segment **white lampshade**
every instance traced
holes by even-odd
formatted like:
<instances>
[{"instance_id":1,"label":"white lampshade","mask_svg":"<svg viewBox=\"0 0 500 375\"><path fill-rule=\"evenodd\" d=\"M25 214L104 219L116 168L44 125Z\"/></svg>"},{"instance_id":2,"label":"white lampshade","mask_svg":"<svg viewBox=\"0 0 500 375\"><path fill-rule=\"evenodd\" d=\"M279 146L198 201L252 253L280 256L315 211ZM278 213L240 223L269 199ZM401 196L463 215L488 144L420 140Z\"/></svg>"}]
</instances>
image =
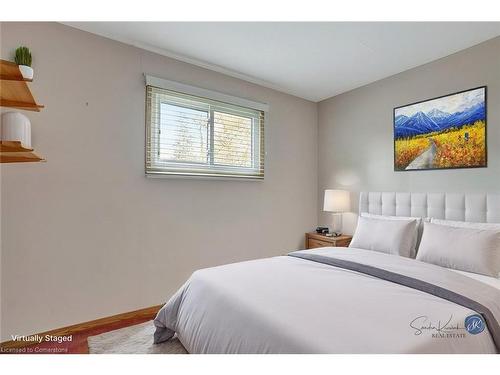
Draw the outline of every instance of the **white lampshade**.
<instances>
[{"instance_id":1,"label":"white lampshade","mask_svg":"<svg viewBox=\"0 0 500 375\"><path fill-rule=\"evenodd\" d=\"M333 190L327 189L329 190L325 190L324 197L324 203L323 210L329 212L346 212L350 211L350 195L349 191L343 190Z\"/></svg>"},{"instance_id":2,"label":"white lampshade","mask_svg":"<svg viewBox=\"0 0 500 375\"><path fill-rule=\"evenodd\" d=\"M20 141L23 147L31 148L31 127L30 120L24 114L17 112L7 112L2 114L1 121L2 119L0 139L3 141Z\"/></svg>"}]
</instances>

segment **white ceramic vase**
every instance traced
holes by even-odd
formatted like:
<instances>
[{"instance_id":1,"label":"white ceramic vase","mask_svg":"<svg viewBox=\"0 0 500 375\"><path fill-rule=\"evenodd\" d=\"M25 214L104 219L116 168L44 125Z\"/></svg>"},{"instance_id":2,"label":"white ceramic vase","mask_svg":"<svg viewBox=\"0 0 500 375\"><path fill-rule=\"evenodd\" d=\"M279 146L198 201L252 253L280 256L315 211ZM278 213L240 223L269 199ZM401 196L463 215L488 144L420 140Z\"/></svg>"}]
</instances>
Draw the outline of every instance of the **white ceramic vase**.
<instances>
[{"instance_id":1,"label":"white ceramic vase","mask_svg":"<svg viewBox=\"0 0 500 375\"><path fill-rule=\"evenodd\" d=\"M1 120L1 132L0 137L2 141L20 141L22 146L26 148L31 148L31 124L29 119L24 114L17 112L7 112L2 114Z\"/></svg>"},{"instance_id":2,"label":"white ceramic vase","mask_svg":"<svg viewBox=\"0 0 500 375\"><path fill-rule=\"evenodd\" d=\"M25 79L29 79L29 80L33 79L34 72L32 68L29 66L23 65L19 65L19 69L22 75Z\"/></svg>"}]
</instances>

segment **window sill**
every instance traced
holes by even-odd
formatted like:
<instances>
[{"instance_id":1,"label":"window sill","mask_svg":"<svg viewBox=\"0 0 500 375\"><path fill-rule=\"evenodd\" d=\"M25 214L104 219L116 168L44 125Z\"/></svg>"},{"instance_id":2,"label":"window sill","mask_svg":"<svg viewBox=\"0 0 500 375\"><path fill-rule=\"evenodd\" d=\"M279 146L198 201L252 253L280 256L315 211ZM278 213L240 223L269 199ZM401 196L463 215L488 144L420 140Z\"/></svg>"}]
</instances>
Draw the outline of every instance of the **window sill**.
<instances>
[{"instance_id":1,"label":"window sill","mask_svg":"<svg viewBox=\"0 0 500 375\"><path fill-rule=\"evenodd\" d=\"M227 176L205 175L182 174L168 173L156 173L145 173L146 178L157 179L179 179L204 180L208 181L212 180L223 181L264 181L264 177L254 176Z\"/></svg>"}]
</instances>

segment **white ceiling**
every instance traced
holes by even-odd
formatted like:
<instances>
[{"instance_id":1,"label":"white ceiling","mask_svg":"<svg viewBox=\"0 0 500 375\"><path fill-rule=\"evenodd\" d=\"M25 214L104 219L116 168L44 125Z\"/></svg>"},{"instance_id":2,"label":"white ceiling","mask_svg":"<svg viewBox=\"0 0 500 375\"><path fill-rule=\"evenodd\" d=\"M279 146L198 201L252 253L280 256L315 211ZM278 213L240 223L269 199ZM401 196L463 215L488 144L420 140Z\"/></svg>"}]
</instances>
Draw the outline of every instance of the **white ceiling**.
<instances>
[{"instance_id":1,"label":"white ceiling","mask_svg":"<svg viewBox=\"0 0 500 375\"><path fill-rule=\"evenodd\" d=\"M285 23L157 22L82 22L84 23L65 23L70 26L152 51L313 101L319 101L440 58L500 35L500 22L490 23L392 23L384 22L354 23L350 22L338 23Z\"/></svg>"}]
</instances>

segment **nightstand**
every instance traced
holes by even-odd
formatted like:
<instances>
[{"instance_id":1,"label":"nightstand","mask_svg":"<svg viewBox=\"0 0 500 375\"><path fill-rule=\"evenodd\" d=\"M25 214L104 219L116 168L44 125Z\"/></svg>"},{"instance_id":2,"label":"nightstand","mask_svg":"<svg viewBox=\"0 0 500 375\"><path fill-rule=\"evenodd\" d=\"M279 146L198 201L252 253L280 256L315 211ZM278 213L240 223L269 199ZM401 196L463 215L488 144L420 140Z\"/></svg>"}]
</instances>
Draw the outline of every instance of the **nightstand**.
<instances>
[{"instance_id":1,"label":"nightstand","mask_svg":"<svg viewBox=\"0 0 500 375\"><path fill-rule=\"evenodd\" d=\"M310 249L324 247L348 247L351 241L352 237L353 236L343 235L336 237L328 237L324 235L313 232L310 232L305 234L305 241L306 249Z\"/></svg>"}]
</instances>

